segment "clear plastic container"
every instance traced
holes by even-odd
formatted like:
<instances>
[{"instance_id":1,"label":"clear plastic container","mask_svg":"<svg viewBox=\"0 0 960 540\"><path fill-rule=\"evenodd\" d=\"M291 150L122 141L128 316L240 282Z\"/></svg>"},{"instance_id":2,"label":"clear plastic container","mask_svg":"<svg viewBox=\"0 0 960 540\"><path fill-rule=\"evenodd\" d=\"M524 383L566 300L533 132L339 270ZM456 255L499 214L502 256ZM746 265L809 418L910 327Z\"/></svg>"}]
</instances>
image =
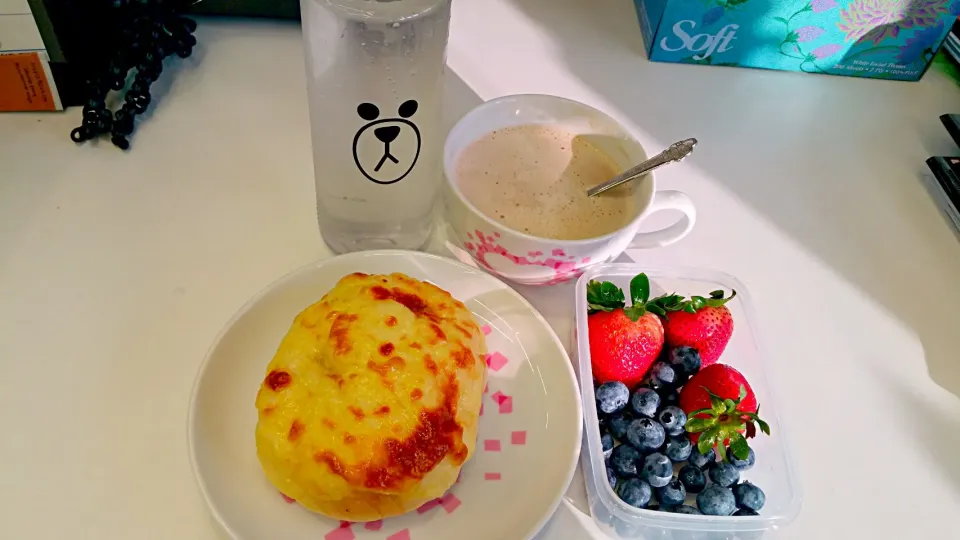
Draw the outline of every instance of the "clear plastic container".
<instances>
[{"instance_id":1,"label":"clear plastic container","mask_svg":"<svg viewBox=\"0 0 960 540\"><path fill-rule=\"evenodd\" d=\"M592 268L579 279L576 288L576 326L575 330L585 425L581 462L592 516L601 529L614 538L626 538L688 540L742 540L762 537L766 531L784 526L796 518L801 506L801 490L796 477L774 389L765 374L763 349L757 325L758 321L746 288L731 276L713 271L693 269L657 269L631 264L606 264ZM673 292L687 296L695 294L703 295L717 289L736 290L737 296L727 304L733 316L735 327L733 335L720 361L741 371L750 382L761 407L762 417L770 424L771 436L761 434L750 443L758 455L755 466L740 476L765 490L766 502L758 517L723 517L677 514L635 508L622 502L607 482L601 445L588 340L586 286L590 280L611 281L628 292L630 280L640 272L646 273L651 281L651 297ZM689 504L696 497L688 497Z\"/></svg>"}]
</instances>

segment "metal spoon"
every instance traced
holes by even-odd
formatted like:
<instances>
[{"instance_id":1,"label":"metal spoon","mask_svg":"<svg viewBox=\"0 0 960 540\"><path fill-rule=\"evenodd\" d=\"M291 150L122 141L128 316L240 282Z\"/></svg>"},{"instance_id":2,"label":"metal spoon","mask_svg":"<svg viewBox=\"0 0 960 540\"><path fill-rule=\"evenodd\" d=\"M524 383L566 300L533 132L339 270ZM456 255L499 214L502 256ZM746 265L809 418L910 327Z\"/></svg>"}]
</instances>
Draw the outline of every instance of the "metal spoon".
<instances>
[{"instance_id":1,"label":"metal spoon","mask_svg":"<svg viewBox=\"0 0 960 540\"><path fill-rule=\"evenodd\" d=\"M587 195L591 197L595 196L639 177L669 163L681 161L691 153L698 141L693 137L673 144L664 151L604 183L587 190Z\"/></svg>"}]
</instances>

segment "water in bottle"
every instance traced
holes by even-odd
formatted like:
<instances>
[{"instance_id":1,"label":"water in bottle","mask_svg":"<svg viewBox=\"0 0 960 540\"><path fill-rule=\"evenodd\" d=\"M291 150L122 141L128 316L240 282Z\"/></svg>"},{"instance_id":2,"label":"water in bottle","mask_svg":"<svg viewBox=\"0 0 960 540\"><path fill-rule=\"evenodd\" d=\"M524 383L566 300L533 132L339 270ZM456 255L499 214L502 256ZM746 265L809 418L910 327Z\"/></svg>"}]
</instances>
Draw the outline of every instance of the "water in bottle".
<instances>
[{"instance_id":1,"label":"water in bottle","mask_svg":"<svg viewBox=\"0 0 960 540\"><path fill-rule=\"evenodd\" d=\"M380 248L418 249L426 243L433 220L433 212L442 180L441 157L443 142L441 123L443 76L450 15L450 0L301 0L301 4L319 226L323 238L335 253Z\"/></svg>"}]
</instances>

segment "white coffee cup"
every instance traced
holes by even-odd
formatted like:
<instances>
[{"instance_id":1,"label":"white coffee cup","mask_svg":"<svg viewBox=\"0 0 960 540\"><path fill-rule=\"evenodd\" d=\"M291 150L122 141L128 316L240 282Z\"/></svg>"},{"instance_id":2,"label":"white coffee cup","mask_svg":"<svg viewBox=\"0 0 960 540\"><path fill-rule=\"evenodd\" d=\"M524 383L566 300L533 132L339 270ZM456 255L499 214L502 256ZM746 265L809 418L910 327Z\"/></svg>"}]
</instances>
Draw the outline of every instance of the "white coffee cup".
<instances>
[{"instance_id":1,"label":"white coffee cup","mask_svg":"<svg viewBox=\"0 0 960 540\"><path fill-rule=\"evenodd\" d=\"M560 240L533 236L508 228L481 212L463 196L455 177L457 161L461 153L473 142L496 130L518 125L543 124L560 127L584 137L586 141L609 155L624 170L646 160L648 156L641 144L619 123L607 115L585 104L554 96L533 94L506 96L483 103L464 116L449 133L444 147L445 201L446 218L454 234L455 241L482 267L504 278L523 284L537 285L559 283L579 276L587 267L614 259L627 249L661 247L674 243L688 234L695 224L696 210L687 194L672 190L657 191L653 172L633 181L637 215L625 226L604 236L579 240ZM649 215L662 210L677 210L683 214L676 222L662 229L649 232L638 232L642 223Z\"/></svg>"}]
</instances>

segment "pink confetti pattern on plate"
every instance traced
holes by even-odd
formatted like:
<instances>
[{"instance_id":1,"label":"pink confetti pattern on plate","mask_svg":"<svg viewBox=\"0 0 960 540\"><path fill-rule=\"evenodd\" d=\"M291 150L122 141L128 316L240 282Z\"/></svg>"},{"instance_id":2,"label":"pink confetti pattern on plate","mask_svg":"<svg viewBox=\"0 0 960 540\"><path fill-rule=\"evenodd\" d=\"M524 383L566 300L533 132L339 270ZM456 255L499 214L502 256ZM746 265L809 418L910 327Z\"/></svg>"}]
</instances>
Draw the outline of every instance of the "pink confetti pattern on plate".
<instances>
[{"instance_id":1,"label":"pink confetti pattern on plate","mask_svg":"<svg viewBox=\"0 0 960 540\"><path fill-rule=\"evenodd\" d=\"M501 473L485 473L484 475L484 479L490 481L496 481L501 480Z\"/></svg>"},{"instance_id":2,"label":"pink confetti pattern on plate","mask_svg":"<svg viewBox=\"0 0 960 540\"><path fill-rule=\"evenodd\" d=\"M457 498L455 494L449 493L440 498L440 504L448 514L453 513L462 503L459 498Z\"/></svg>"},{"instance_id":3,"label":"pink confetti pattern on plate","mask_svg":"<svg viewBox=\"0 0 960 540\"><path fill-rule=\"evenodd\" d=\"M499 414L508 414L512 413L513 409L513 398L497 390L491 397L498 404Z\"/></svg>"},{"instance_id":4,"label":"pink confetti pattern on plate","mask_svg":"<svg viewBox=\"0 0 960 540\"><path fill-rule=\"evenodd\" d=\"M501 445L500 440L496 439L488 439L484 441L484 450L490 452L501 452Z\"/></svg>"},{"instance_id":5,"label":"pink confetti pattern on plate","mask_svg":"<svg viewBox=\"0 0 960 540\"><path fill-rule=\"evenodd\" d=\"M427 502L422 505L417 509L417 513L420 514L426 513L435 508L440 504L439 499L434 499Z\"/></svg>"},{"instance_id":6,"label":"pink confetti pattern on plate","mask_svg":"<svg viewBox=\"0 0 960 540\"><path fill-rule=\"evenodd\" d=\"M411 538L410 534L409 529L404 529L394 534L389 536L386 540L410 540Z\"/></svg>"},{"instance_id":7,"label":"pink confetti pattern on plate","mask_svg":"<svg viewBox=\"0 0 960 540\"><path fill-rule=\"evenodd\" d=\"M511 434L511 444L516 445L525 445L526 441L527 431L513 431Z\"/></svg>"},{"instance_id":8,"label":"pink confetti pattern on plate","mask_svg":"<svg viewBox=\"0 0 960 540\"><path fill-rule=\"evenodd\" d=\"M496 372L500 370L508 364L508 360L505 356L498 352L493 352L495 353L488 354L486 358L486 362L488 366L492 371Z\"/></svg>"},{"instance_id":9,"label":"pink confetti pattern on plate","mask_svg":"<svg viewBox=\"0 0 960 540\"><path fill-rule=\"evenodd\" d=\"M355 540L356 536L349 525L345 527L340 527L328 533L324 536L324 540Z\"/></svg>"}]
</instances>

